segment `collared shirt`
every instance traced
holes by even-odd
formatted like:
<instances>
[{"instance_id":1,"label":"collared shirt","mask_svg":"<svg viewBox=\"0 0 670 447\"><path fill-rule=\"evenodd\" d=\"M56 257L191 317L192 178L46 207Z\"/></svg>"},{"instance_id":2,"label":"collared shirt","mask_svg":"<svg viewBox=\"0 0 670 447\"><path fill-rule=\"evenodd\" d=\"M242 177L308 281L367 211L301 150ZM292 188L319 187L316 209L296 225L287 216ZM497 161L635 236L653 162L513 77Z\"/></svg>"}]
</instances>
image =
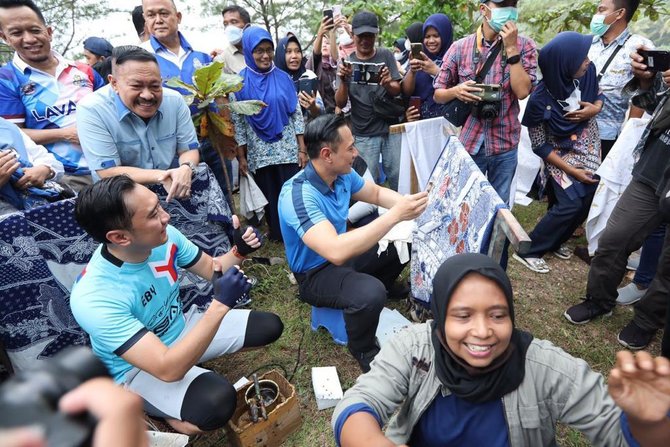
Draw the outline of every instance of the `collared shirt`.
<instances>
[{"instance_id":1,"label":"collared shirt","mask_svg":"<svg viewBox=\"0 0 670 447\"><path fill-rule=\"evenodd\" d=\"M156 114L147 122L130 111L109 85L81 101L77 118L78 133L84 153L93 171L111 168L117 166L130 166L146 169L167 169L176 165L176 157L183 152L200 147L197 138L188 107L179 93L164 88L162 102ZM98 175L94 173L94 179L98 180Z\"/></svg>"},{"instance_id":2,"label":"collared shirt","mask_svg":"<svg viewBox=\"0 0 670 447\"><path fill-rule=\"evenodd\" d=\"M88 65L67 60L55 52L53 54L59 62L54 76L28 65L16 54L11 62L0 69L0 116L18 125L22 125L30 129L41 129L65 128L75 125L76 106L82 98L104 85L102 78ZM63 165L67 174L88 175L90 170L79 145L64 140L44 145Z\"/></svg>"},{"instance_id":3,"label":"collared shirt","mask_svg":"<svg viewBox=\"0 0 670 447\"><path fill-rule=\"evenodd\" d=\"M179 77L184 83L193 84L192 76L197 66L209 64L212 60L208 54L193 49L179 31L180 47L179 54L175 54L162 44L153 36L141 45L146 50L156 55L158 62L162 79L166 81L174 77ZM174 90L182 91L179 88Z\"/></svg>"},{"instance_id":4,"label":"collared shirt","mask_svg":"<svg viewBox=\"0 0 670 447\"><path fill-rule=\"evenodd\" d=\"M648 39L639 35L632 34L627 27L618 37L605 46L601 36L595 36L588 54L589 59L595 64L598 74L619 46L623 45L610 64L600 81L600 88L604 95L604 102L602 111L596 116L602 140L616 140L624 121L629 104L629 98L622 94L622 89L633 77L630 54L642 45L653 48L653 43Z\"/></svg>"},{"instance_id":5,"label":"collared shirt","mask_svg":"<svg viewBox=\"0 0 670 447\"><path fill-rule=\"evenodd\" d=\"M231 117L235 127L235 139L239 147L247 144L247 156L248 168L253 172L261 168L272 165L287 164L294 164L298 163L298 144L296 136L304 134L304 119L299 107L297 107L296 111L289 117L289 121L282 131L282 138L275 142L270 143L263 140L257 135L245 117L235 113L231 113ZM233 92L230 95L231 101L235 101L235 96Z\"/></svg>"},{"instance_id":6,"label":"collared shirt","mask_svg":"<svg viewBox=\"0 0 670 447\"><path fill-rule=\"evenodd\" d=\"M335 181L332 190L321 178L310 162L305 168L284 184L280 193L278 207L281 229L285 245L288 263L293 272L303 273L326 262L326 259L305 245L301 238L315 225L322 221L327 220L332 224L338 234L346 233L346 224L351 196L357 192L363 187L365 182L361 176L354 170L347 174L338 176Z\"/></svg>"},{"instance_id":7,"label":"collared shirt","mask_svg":"<svg viewBox=\"0 0 670 447\"><path fill-rule=\"evenodd\" d=\"M224 70L229 73L239 74L246 66L243 52L234 45L225 40L221 55L223 58L224 66Z\"/></svg>"},{"instance_id":8,"label":"collared shirt","mask_svg":"<svg viewBox=\"0 0 670 447\"><path fill-rule=\"evenodd\" d=\"M185 325L179 290L177 267L187 269L196 264L202 255L201 250L174 227L167 225L168 242L152 249L146 261L136 263L124 262L112 255L104 244L98 247L84 270L74 284L70 298L70 307L77 322L90 336L93 351L102 361L117 383L123 383L126 373L133 368L121 356L136 344L147 332L151 332L168 346L175 342Z\"/></svg>"},{"instance_id":9,"label":"collared shirt","mask_svg":"<svg viewBox=\"0 0 670 447\"><path fill-rule=\"evenodd\" d=\"M519 119L519 102L511 87L509 64L502 64L503 47L492 65L483 82L487 84L502 84L502 97L498 116L492 120L481 120L470 115L462 128L460 138L466 150L471 154L477 153L483 140L486 156L494 155L514 150L519 144L521 125ZM455 42L446 53L439 73L434 82L434 89L451 88L468 80L474 80L479 67L484 65L492 45L482 38L480 55L476 57L477 37L478 33L474 33ZM532 39L519 35L517 42L521 57L521 63L525 71L530 77L532 84L535 85L537 64L536 45Z\"/></svg>"}]
</instances>

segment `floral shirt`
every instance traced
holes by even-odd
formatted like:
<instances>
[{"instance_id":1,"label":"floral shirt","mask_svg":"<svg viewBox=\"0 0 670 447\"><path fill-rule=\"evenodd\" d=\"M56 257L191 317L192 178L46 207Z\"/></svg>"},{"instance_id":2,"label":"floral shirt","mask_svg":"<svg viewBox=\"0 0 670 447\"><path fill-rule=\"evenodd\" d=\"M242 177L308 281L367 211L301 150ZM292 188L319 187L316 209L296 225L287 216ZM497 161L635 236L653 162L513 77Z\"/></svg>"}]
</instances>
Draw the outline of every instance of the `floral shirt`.
<instances>
[{"instance_id":1,"label":"floral shirt","mask_svg":"<svg viewBox=\"0 0 670 447\"><path fill-rule=\"evenodd\" d=\"M593 61L599 73L612 55L617 49L619 45L623 45L607 68L599 84L604 96L603 110L596 116L602 140L615 140L620 132L629 104L629 98L621 92L623 88L633 77L630 54L643 44L649 48L654 48L653 43L648 39L636 34L631 34L627 28L615 39L606 46L601 37L595 36L588 54L589 59Z\"/></svg>"},{"instance_id":2,"label":"floral shirt","mask_svg":"<svg viewBox=\"0 0 670 447\"><path fill-rule=\"evenodd\" d=\"M600 165L600 155L601 145L597 122L595 118L591 118L588 123L583 129L580 135L575 135L575 138L559 140L548 130L545 124L540 125L529 128L529 134L533 151L544 158L548 153L545 148L549 146L568 164L573 167L582 168L592 172L596 171ZM548 172L561 187L570 195L574 190L580 198L584 196L580 192L581 187L578 181L550 163L546 163Z\"/></svg>"},{"instance_id":3,"label":"floral shirt","mask_svg":"<svg viewBox=\"0 0 670 447\"><path fill-rule=\"evenodd\" d=\"M244 116L234 113L230 113L235 127L235 140L239 146L247 145L247 161L249 170L253 173L257 170L264 167L273 165L298 163L298 152L299 148L296 136L304 134L304 119L299 106L296 111L290 117L289 121L282 131L282 138L276 142L270 143L263 141L255 132ZM235 96L231 93L230 97L231 101L235 101Z\"/></svg>"}]
</instances>

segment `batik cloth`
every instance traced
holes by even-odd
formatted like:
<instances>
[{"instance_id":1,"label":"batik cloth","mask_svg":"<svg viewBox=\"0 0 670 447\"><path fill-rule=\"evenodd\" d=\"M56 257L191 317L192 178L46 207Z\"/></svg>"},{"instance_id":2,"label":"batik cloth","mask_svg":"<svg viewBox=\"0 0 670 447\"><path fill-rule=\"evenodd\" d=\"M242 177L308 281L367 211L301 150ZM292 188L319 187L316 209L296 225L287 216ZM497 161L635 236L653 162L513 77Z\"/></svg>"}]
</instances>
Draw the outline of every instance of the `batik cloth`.
<instances>
[{"instance_id":1,"label":"batik cloth","mask_svg":"<svg viewBox=\"0 0 670 447\"><path fill-rule=\"evenodd\" d=\"M430 308L433 277L444 261L455 254L472 252L477 253L487 253L492 229L497 211L506 206L474 162L457 137L450 137L430 178L429 186L432 182L427 209L416 220L417 226L413 237L411 271L411 287L413 299Z\"/></svg>"}]
</instances>

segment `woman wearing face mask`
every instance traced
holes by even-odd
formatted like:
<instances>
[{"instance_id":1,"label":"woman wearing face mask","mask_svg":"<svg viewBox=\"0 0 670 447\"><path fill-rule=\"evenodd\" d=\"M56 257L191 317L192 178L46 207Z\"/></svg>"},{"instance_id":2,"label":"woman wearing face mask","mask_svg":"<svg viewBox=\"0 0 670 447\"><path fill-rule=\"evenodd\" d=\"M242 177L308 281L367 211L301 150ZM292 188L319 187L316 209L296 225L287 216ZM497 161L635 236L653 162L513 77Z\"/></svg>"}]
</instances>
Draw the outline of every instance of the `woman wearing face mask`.
<instances>
[{"instance_id":1,"label":"woman wearing face mask","mask_svg":"<svg viewBox=\"0 0 670 447\"><path fill-rule=\"evenodd\" d=\"M423 50L420 58L411 58L409 62L411 68L406 74L402 83L403 95L407 97L416 96L421 97L421 111L416 110L413 106L407 112L408 121L413 121L420 118L430 118L443 115L442 109L443 105L435 103L433 99L434 90L433 85L434 77L438 74L444 55L452 43L453 29L449 17L444 14L439 13L429 16L422 26L423 36Z\"/></svg>"},{"instance_id":2,"label":"woman wearing face mask","mask_svg":"<svg viewBox=\"0 0 670 447\"><path fill-rule=\"evenodd\" d=\"M274 48L270 34L264 28L252 26L245 29L242 44L247 67L241 71L240 75L243 79L243 88L238 92L231 95L231 100L261 100L267 105L259 114L250 116L232 115L236 131L235 136L238 145L237 154L241 174L245 176L249 170L253 173L257 184L269 202L265 209L267 222L269 227L269 239L277 241L282 241L277 209L278 196L284 182L297 173L308 161L303 141L304 123L302 114L298 108L298 102L294 82L287 73L278 69L273 62Z\"/></svg>"},{"instance_id":3,"label":"woman wearing face mask","mask_svg":"<svg viewBox=\"0 0 670 447\"><path fill-rule=\"evenodd\" d=\"M410 327L383 346L365 375L361 376L336 407L332 421L338 445L345 447L406 445L426 447L439 446L535 447L556 445L555 424L560 421L582 432L594 445L609 446L644 445L667 445L670 434L670 360L660 357L653 359L646 353L621 352L610 375L608 391L601 375L593 372L585 362L571 356L547 341L534 339L531 335L515 328L512 286L503 269L491 259L481 254L461 254L448 259L438 270L433 281L434 297L431 303L434 320ZM386 424L385 434L380 428Z\"/></svg>"},{"instance_id":4,"label":"woman wearing face mask","mask_svg":"<svg viewBox=\"0 0 670 447\"><path fill-rule=\"evenodd\" d=\"M539 64L544 77L530 97L522 123L528 127L533 151L544 159L548 173L548 183L555 196L555 202L530 234L532 242L530 250L522 256L515 253L514 258L536 273L546 273L550 270L542 257L545 253L553 251L559 258L567 259L572 255L566 246L562 246L587 216L598 181L593 175L600 164L600 137L595 117L602 107L603 97L599 90L596 69L587 56L593 37L573 32L564 32L559 34L540 51Z\"/></svg>"},{"instance_id":5,"label":"woman wearing face mask","mask_svg":"<svg viewBox=\"0 0 670 447\"><path fill-rule=\"evenodd\" d=\"M302 48L296 36L290 35L279 40L275 54L275 63L278 68L289 74L289 75L297 86L300 80L317 78L316 74L311 70L305 69L306 61L303 57ZM298 92L298 100L303 112L303 117L306 119L313 118L321 114L324 109L324 105L318 90L311 91L313 92L303 91Z\"/></svg>"}]
</instances>

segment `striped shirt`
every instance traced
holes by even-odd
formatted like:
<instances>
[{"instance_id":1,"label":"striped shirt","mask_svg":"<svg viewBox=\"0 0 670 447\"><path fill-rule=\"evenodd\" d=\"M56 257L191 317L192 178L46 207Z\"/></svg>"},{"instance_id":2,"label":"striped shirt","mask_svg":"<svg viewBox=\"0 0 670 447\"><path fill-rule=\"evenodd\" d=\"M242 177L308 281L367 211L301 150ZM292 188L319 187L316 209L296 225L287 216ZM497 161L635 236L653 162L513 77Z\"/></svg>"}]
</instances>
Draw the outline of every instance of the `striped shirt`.
<instances>
[{"instance_id":1,"label":"striped shirt","mask_svg":"<svg viewBox=\"0 0 670 447\"><path fill-rule=\"evenodd\" d=\"M484 79L484 84L502 84L502 97L498 116L492 120L481 120L470 115L462 128L460 139L468 153L475 155L484 142L485 156L495 155L516 149L520 140L521 125L519 119L519 102L511 87L510 68L502 59L505 49L501 50ZM448 89L469 80L474 80L479 67L483 66L492 46L482 36L478 51L476 46L479 31L454 42L445 55L440 70L434 81L434 89ZM535 86L537 65L536 46L534 41L526 37L518 36L517 43L521 56L521 63L533 82Z\"/></svg>"},{"instance_id":2,"label":"striped shirt","mask_svg":"<svg viewBox=\"0 0 670 447\"><path fill-rule=\"evenodd\" d=\"M306 167L283 185L279 198L278 209L282 235L283 235L288 263L293 272L302 273L325 263L326 259L305 245L302 239L309 229L322 221L327 220L333 225L339 235L346 232L346 224L351 196L357 192L363 187L365 182L362 177L353 170L348 174L337 176L332 189L321 179L310 162Z\"/></svg>"}]
</instances>

